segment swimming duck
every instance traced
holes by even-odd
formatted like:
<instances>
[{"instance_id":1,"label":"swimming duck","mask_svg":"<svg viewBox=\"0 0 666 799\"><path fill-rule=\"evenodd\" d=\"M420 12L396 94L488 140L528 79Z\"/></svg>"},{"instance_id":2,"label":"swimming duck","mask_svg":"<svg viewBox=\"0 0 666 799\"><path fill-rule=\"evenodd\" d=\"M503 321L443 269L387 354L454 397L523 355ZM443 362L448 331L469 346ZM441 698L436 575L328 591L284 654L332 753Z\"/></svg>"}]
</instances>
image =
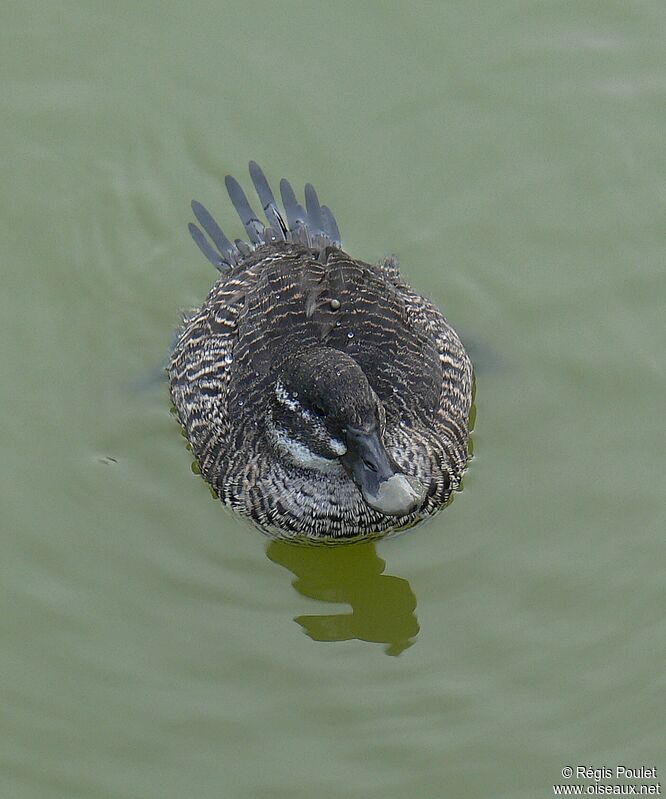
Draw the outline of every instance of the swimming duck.
<instances>
[{"instance_id":1,"label":"swimming duck","mask_svg":"<svg viewBox=\"0 0 666 799\"><path fill-rule=\"evenodd\" d=\"M194 241L220 274L200 309L185 319L168 364L171 399L201 472L219 499L274 537L326 540L374 537L409 527L441 510L459 484L468 459L468 427L472 396L472 366L460 339L433 303L419 295L401 278L395 257L374 265L350 257L342 247L337 221L309 183L305 187L305 209L298 201L289 182L281 180L282 212L260 166L250 161L250 175L268 223L259 220L239 183L229 175L224 182L250 241L230 240L205 208L195 200L191 206L198 224L188 225Z\"/></svg>"}]
</instances>

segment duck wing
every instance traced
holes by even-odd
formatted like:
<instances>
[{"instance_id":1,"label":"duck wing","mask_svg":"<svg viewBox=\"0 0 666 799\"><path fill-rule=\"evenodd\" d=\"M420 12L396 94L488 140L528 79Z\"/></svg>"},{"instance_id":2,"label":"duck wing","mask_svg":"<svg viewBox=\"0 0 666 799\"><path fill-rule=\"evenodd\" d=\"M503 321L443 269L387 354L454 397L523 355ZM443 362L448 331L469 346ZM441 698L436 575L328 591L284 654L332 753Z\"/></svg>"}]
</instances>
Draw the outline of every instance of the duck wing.
<instances>
[{"instance_id":1,"label":"duck wing","mask_svg":"<svg viewBox=\"0 0 666 799\"><path fill-rule=\"evenodd\" d=\"M442 387L442 368L438 342L414 315L400 287L391 282L380 268L355 260L339 249L331 249L324 265L315 250L286 248L280 253L275 253L258 265L254 281L247 291L242 314L238 318L237 339L234 349L234 372L230 386L230 403L256 397L258 403L265 402L265 392L272 372L284 358L302 350L324 345L345 352L357 361L385 406L388 418L417 417L425 425L438 406Z\"/></svg>"}]
</instances>

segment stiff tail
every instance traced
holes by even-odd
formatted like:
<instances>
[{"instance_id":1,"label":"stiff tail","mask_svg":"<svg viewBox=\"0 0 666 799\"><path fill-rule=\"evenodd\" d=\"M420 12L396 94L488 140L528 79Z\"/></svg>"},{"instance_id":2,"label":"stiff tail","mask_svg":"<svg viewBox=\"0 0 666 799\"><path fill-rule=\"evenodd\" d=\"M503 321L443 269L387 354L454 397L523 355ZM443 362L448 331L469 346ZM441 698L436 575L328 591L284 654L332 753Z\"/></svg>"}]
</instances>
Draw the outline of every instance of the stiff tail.
<instances>
[{"instance_id":1,"label":"stiff tail","mask_svg":"<svg viewBox=\"0 0 666 799\"><path fill-rule=\"evenodd\" d=\"M305 185L305 208L299 203L289 182L283 178L280 182L280 191L284 212L284 216L276 201L272 190L262 169L252 160L249 164L250 175L267 221L267 226L258 218L239 183L231 176L226 176L225 183L230 198L247 232L249 243L237 239L232 243L205 207L196 201L191 202L193 213L200 227L190 222L188 227L193 239L206 258L221 272L225 272L241 262L257 247L274 242L295 242L323 252L326 247L341 247L340 233L334 216L328 207L320 204L315 190L311 184Z\"/></svg>"}]
</instances>

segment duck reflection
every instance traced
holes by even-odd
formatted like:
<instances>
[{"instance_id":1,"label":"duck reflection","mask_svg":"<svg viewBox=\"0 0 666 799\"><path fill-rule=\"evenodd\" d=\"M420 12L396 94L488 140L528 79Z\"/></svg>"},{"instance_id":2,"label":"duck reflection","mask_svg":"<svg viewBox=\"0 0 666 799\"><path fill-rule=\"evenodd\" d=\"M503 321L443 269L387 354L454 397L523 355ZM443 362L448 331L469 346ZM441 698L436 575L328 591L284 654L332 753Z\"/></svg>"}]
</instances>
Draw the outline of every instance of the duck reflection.
<instances>
[{"instance_id":1,"label":"duck reflection","mask_svg":"<svg viewBox=\"0 0 666 799\"><path fill-rule=\"evenodd\" d=\"M407 580L396 576L383 574L386 564L377 554L375 542L367 542L332 547L300 545L273 540L267 547L268 558L290 570L297 578L292 584L297 591L305 597L331 603L343 603L351 606L351 612L297 616L295 620L312 640L331 642L355 639L386 644L385 654L396 656L412 645L420 629L415 614L416 598Z\"/></svg>"}]
</instances>

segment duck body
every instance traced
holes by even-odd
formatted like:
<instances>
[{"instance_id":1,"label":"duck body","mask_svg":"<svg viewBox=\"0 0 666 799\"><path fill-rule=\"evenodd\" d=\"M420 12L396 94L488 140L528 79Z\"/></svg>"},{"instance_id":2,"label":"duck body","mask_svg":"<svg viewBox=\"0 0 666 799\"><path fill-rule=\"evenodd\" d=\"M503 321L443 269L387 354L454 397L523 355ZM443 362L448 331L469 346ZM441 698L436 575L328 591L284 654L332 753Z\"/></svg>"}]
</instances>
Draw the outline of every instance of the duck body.
<instances>
[{"instance_id":1,"label":"duck body","mask_svg":"<svg viewBox=\"0 0 666 799\"><path fill-rule=\"evenodd\" d=\"M461 341L436 307L411 289L401 278L394 258L374 266L352 258L342 249L335 219L319 202L311 186L306 186L306 210L298 204L288 183L281 183L285 220L259 167L252 162L249 169L269 224L260 224L238 184L227 177L227 187L252 243L230 242L205 209L193 202L195 216L215 247L195 224L189 227L198 246L222 272L200 309L187 318L173 350L168 369L172 401L203 476L221 500L272 536L326 541L370 537L411 526L441 510L459 484L468 459L468 422L472 399L472 367Z\"/></svg>"}]
</instances>

